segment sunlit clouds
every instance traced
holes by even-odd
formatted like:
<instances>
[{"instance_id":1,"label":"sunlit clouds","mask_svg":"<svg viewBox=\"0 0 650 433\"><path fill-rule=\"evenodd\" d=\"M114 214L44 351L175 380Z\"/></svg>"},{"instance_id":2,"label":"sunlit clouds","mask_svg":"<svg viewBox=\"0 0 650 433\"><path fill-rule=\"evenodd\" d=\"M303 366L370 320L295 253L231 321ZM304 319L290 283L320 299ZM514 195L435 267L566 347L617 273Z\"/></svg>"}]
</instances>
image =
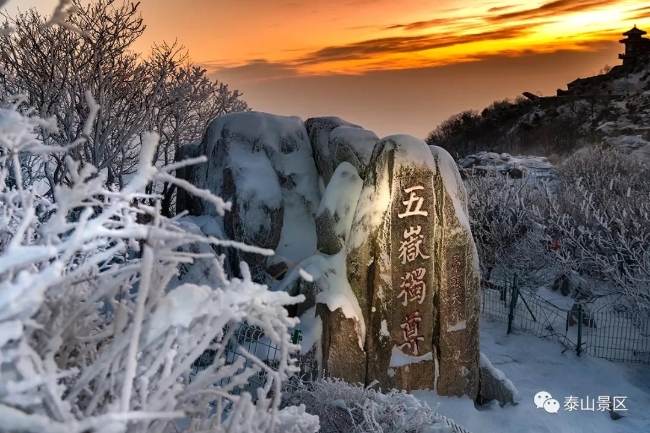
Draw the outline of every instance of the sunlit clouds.
<instances>
[{"instance_id":1,"label":"sunlit clouds","mask_svg":"<svg viewBox=\"0 0 650 433\"><path fill-rule=\"evenodd\" d=\"M493 2L470 1L455 9L446 8L444 2L421 2L420 20L399 20L399 13L395 14L395 22L386 22L387 17L377 10L377 24L352 26L345 18L334 20L329 30L340 42L323 44L318 35L300 34L280 52L272 52L254 59L231 59L221 66L227 69L239 68L243 71L266 68L270 77L276 77L278 73L303 75L344 74L362 74L370 71L429 67L478 60L487 56L502 54L508 56L528 53L546 53L562 50L588 51L598 46L598 42L614 40L633 23L641 27L650 27L650 8L639 1L583 0L557 0L548 2L528 2L516 4L507 1ZM342 2L351 7L356 3L361 17L364 6L373 3L376 8L389 7L388 2L380 0L373 2ZM288 22L285 32L293 25ZM263 72L257 79L266 78ZM329 16L323 11L323 20Z\"/></svg>"},{"instance_id":2,"label":"sunlit clouds","mask_svg":"<svg viewBox=\"0 0 650 433\"><path fill-rule=\"evenodd\" d=\"M408 133L422 138L440 122L452 114L468 109L481 110L495 100L520 95L525 91L552 94L576 78L594 75L606 64L621 64L616 55L625 49L618 41L634 24L650 32L650 5L645 0L398 0L330 0L326 2L291 0L142 0L140 6L147 29L132 49L146 54L153 43L177 41L187 47L192 60L208 70L211 76L243 92L245 100L256 110L303 117L335 115L373 130L380 136L396 133ZM43 13L51 13L58 0L9 0L9 8L37 6Z\"/></svg>"}]
</instances>

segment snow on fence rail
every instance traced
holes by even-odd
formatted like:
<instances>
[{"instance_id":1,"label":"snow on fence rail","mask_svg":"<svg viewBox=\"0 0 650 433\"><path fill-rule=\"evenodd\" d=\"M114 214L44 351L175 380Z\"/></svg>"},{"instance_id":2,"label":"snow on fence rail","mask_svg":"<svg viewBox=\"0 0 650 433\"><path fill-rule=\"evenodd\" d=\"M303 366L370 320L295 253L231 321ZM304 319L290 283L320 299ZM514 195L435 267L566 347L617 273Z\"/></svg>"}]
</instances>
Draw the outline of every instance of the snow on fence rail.
<instances>
[{"instance_id":1,"label":"snow on fence rail","mask_svg":"<svg viewBox=\"0 0 650 433\"><path fill-rule=\"evenodd\" d=\"M553 338L563 344L567 350L575 350L577 354L586 353L595 357L624 362L650 364L650 316L641 316L623 312L609 311L592 311L580 303L576 303L569 309L560 307L531 291L517 288L516 279L501 285L489 283L482 288L482 314L508 324L508 333L513 328L530 332L537 336Z\"/></svg>"}]
</instances>

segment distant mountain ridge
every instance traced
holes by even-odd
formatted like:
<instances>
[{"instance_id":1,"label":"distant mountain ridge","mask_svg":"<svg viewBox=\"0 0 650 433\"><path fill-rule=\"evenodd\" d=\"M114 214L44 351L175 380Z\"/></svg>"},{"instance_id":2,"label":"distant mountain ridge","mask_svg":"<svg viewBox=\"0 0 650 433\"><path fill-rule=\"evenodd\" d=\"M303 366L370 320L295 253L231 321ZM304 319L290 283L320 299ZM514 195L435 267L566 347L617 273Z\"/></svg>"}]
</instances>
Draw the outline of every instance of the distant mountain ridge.
<instances>
[{"instance_id":1,"label":"distant mountain ridge","mask_svg":"<svg viewBox=\"0 0 650 433\"><path fill-rule=\"evenodd\" d=\"M603 145L616 148L650 161L650 60L645 54L632 62L614 67L605 73L585 78L579 78L567 84L567 90L558 89L556 96L543 96L525 92L513 101L508 99L495 102L481 112L470 110L451 116L429 134L426 140L428 144L443 147L458 160L468 155L483 151L517 155L530 154L545 156L553 160L567 155L582 147L589 145Z\"/></svg>"}]
</instances>

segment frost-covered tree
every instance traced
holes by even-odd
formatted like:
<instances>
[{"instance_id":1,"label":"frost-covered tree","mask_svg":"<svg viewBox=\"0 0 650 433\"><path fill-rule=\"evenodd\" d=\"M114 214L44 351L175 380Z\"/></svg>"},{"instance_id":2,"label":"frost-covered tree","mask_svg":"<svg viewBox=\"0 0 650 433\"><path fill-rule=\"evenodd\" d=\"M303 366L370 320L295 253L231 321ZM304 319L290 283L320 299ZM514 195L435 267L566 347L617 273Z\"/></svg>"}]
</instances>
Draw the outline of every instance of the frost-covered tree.
<instances>
[{"instance_id":1,"label":"frost-covered tree","mask_svg":"<svg viewBox=\"0 0 650 433\"><path fill-rule=\"evenodd\" d=\"M470 177L465 181L468 192L470 220L480 260L483 279L497 281L504 276L498 271L505 270L509 279L513 271L518 272L523 285L533 288L552 283L554 277L544 270L553 270L556 275L572 277L575 295L588 302L603 298L621 308L646 315L650 307L650 168L635 157L609 149L589 148L578 152L558 166L556 188L552 193L545 185L530 178L511 179L497 173L494 177Z\"/></svg>"},{"instance_id":2,"label":"frost-covered tree","mask_svg":"<svg viewBox=\"0 0 650 433\"><path fill-rule=\"evenodd\" d=\"M161 135L154 159L160 167L175 161L177 153L181 145L200 140L210 122L217 117L227 113L250 110L238 91L230 91L227 85L218 81L213 81L208 78L205 70L193 64L182 46L164 43L160 45L154 45L148 58L145 62L151 70L166 71L163 86L164 92L160 93L154 103L155 108L147 124L148 130L156 131ZM162 207L164 213L169 216L175 208L174 200L176 187L172 183L165 182L158 184L151 184L149 192L157 192L163 196Z\"/></svg>"},{"instance_id":3,"label":"frost-covered tree","mask_svg":"<svg viewBox=\"0 0 650 433\"><path fill-rule=\"evenodd\" d=\"M17 97L0 109L0 360L0 429L4 432L107 433L128 432L317 432L318 418L304 413L304 407L281 407L282 384L297 368L290 354L298 347L290 342L288 329L296 324L284 307L303 299L269 291L267 287L252 282L246 263L241 264L242 279L232 279L223 273L222 258L213 259L217 277L210 285L183 284L172 288L169 283L181 265L197 258L181 247L191 243L228 246L268 255L273 252L203 235L197 230L187 230L187 221L162 216L159 198L144 192L152 182L168 182L210 201L220 214L229 211L230 204L171 175L184 165L206 162L204 157L156 168L154 161L160 138L157 133L142 134L136 171L123 188L107 188L107 175L88 161L74 160L76 146L61 146L46 137L62 134L57 117L47 119L19 110L25 99ZM222 355L232 334L242 322L258 327L280 348L272 368L255 354L246 354L254 366L243 366L243 359L227 365ZM67 181L52 186L51 200L39 193L34 182L22 175L33 156L49 162L50 156L65 163ZM90 114L77 134L69 138L77 146L86 144L101 112L89 91L73 96ZM254 398L249 394L232 395L230 391L262 371L267 379ZM215 362L188 382L189 367L206 349L216 352ZM45 30L64 24L78 31L65 20L67 1L63 0ZM141 258L131 259L128 250L141 250ZM136 197L152 205L132 206ZM223 378L229 378L228 386L213 386Z\"/></svg>"},{"instance_id":4,"label":"frost-covered tree","mask_svg":"<svg viewBox=\"0 0 650 433\"><path fill-rule=\"evenodd\" d=\"M516 269L523 278L533 277L534 272L545 266L544 255L540 256L540 251L544 251L546 235L539 224L540 219L534 209L546 206L546 196L543 186L535 183L530 179L522 180L510 178L497 172L494 176L470 176L465 183L468 193L468 203L472 232L477 248L483 278L487 281L494 277L493 270L499 271Z\"/></svg>"},{"instance_id":5,"label":"frost-covered tree","mask_svg":"<svg viewBox=\"0 0 650 433\"><path fill-rule=\"evenodd\" d=\"M564 248L556 253L558 259L571 268L601 281L601 290L594 296L608 296L621 306L637 312L650 312L650 201L650 167L632 156L609 149L593 148L576 154L561 165L558 171L564 182L551 206L547 225L561 237Z\"/></svg>"},{"instance_id":6,"label":"frost-covered tree","mask_svg":"<svg viewBox=\"0 0 650 433\"><path fill-rule=\"evenodd\" d=\"M142 136L146 131L158 132L160 139L159 150L154 157L173 162L173 149L185 143L199 139L208 122L220 114L248 109L239 92L230 90L225 84L207 78L206 71L195 66L177 46L164 44L154 47L148 57L144 57L129 48L146 30L138 9L139 3L111 0L96 0L90 3L72 0L72 15L64 7L54 13L58 26L46 25L48 19L33 9L15 16L4 15L4 28L15 30L11 32L4 31L0 37L0 91L4 96L22 94L26 96L25 107L34 108L42 118L55 117L58 127L56 134L42 131L44 142L49 145L66 146L73 142L73 137L84 137L84 142L75 143L69 156L83 165L90 164L107 173L107 183L123 187L126 177L136 172ZM70 181L65 158L52 154L31 170L46 178L49 185L48 197L52 198L53 187ZM91 128L83 135L84 123L90 112L83 95L89 89L100 105Z\"/></svg>"}]
</instances>

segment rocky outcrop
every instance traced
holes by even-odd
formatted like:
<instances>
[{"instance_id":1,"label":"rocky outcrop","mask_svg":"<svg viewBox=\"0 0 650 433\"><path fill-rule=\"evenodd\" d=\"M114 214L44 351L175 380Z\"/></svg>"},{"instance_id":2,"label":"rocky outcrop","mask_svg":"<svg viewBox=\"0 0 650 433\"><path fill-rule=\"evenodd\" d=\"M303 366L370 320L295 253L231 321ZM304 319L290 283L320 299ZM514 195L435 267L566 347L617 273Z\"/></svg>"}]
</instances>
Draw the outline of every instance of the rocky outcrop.
<instances>
[{"instance_id":1,"label":"rocky outcrop","mask_svg":"<svg viewBox=\"0 0 650 433\"><path fill-rule=\"evenodd\" d=\"M340 378L351 384L361 383L366 384L366 354L360 346L358 336L358 327L354 319L347 318L340 307L333 311L325 304L316 304L316 316L322 320L322 335L321 339L322 357L322 370L326 377Z\"/></svg>"},{"instance_id":2,"label":"rocky outcrop","mask_svg":"<svg viewBox=\"0 0 650 433\"><path fill-rule=\"evenodd\" d=\"M486 356L481 353L480 374L480 391L477 397L476 402L480 405L484 405L494 400L498 401L500 406L503 407L509 403L514 406L518 404L519 397L519 393L510 380L506 378L502 371L494 367Z\"/></svg>"},{"instance_id":3,"label":"rocky outcrop","mask_svg":"<svg viewBox=\"0 0 650 433\"><path fill-rule=\"evenodd\" d=\"M475 398L478 387L478 314L478 259L467 220L467 197L457 169L448 153L438 148L430 148L422 141L409 136L391 136L380 141L375 148L357 207L347 250L347 267L350 284L366 320L367 335L368 381L377 380L383 386L410 389L435 388L440 395L466 395Z\"/></svg>"},{"instance_id":4,"label":"rocky outcrop","mask_svg":"<svg viewBox=\"0 0 650 433\"><path fill-rule=\"evenodd\" d=\"M199 198L183 199L182 205L192 213L212 216L227 238L276 251L276 255L269 259L256 253L250 253L236 249L225 249L231 269L236 270L240 261L247 261L254 279L268 284L272 282L271 275L276 273L268 268L296 263L316 251L316 230L314 217L319 201L318 176L314 162L311 145L303 121L296 117L286 117L256 112L245 112L225 115L213 120L200 145L190 147L186 153L192 156L204 155L208 157L208 162L189 169L184 173L187 179L197 187L209 190L232 203L232 211L222 216L217 213L213 205ZM294 231L300 231L300 239L294 235Z\"/></svg>"},{"instance_id":5,"label":"rocky outcrop","mask_svg":"<svg viewBox=\"0 0 650 433\"><path fill-rule=\"evenodd\" d=\"M364 129L359 126L345 121L337 117L318 117L305 120L305 124L312 145L315 162L319 173L327 186L335 170L341 162L347 162L354 166L358 174L363 178L375 144L380 139L372 132Z\"/></svg>"},{"instance_id":6,"label":"rocky outcrop","mask_svg":"<svg viewBox=\"0 0 650 433\"><path fill-rule=\"evenodd\" d=\"M484 176L499 173L518 179L528 176L534 176L541 179L555 179L555 170L552 164L545 157L531 156L512 156L507 153L500 153L482 151L462 158L458 162L458 166L468 175Z\"/></svg>"},{"instance_id":7,"label":"rocky outcrop","mask_svg":"<svg viewBox=\"0 0 650 433\"><path fill-rule=\"evenodd\" d=\"M438 288L437 297L434 301L438 311L438 335L434 336L438 346L439 377L436 389L439 395L475 397L478 391L479 342L480 288L480 277L478 256L471 232L468 216L467 195L452 157L444 149L431 147L435 162L438 169L433 181L436 186L436 212L437 220L434 228L435 248L435 268Z\"/></svg>"},{"instance_id":8,"label":"rocky outcrop","mask_svg":"<svg viewBox=\"0 0 650 433\"><path fill-rule=\"evenodd\" d=\"M305 302L292 308L291 315L308 318L304 323L318 323L318 335L308 330L302 353L311 353L318 357L323 374L365 384L378 380L382 389L436 389L440 395L477 397L479 378L478 315L478 261L467 218L467 196L458 170L448 153L411 136L397 135L378 140L376 134L337 118L300 119L253 112L225 115L213 121L200 144L186 147L180 155L207 156L208 163L183 170L183 174L193 185L209 190L232 203L231 211L221 216L211 203L182 196L178 204L197 216L213 235L275 250L275 255L268 257L238 249L219 249L227 255L227 273L238 273L240 260L247 261L254 279L295 295L305 295Z\"/></svg>"},{"instance_id":9,"label":"rocky outcrop","mask_svg":"<svg viewBox=\"0 0 650 433\"><path fill-rule=\"evenodd\" d=\"M318 251L330 255L336 254L343 249L348 238L354 213L363 182L356 169L352 164L344 161L337 166L324 192L316 219L318 241L317 245Z\"/></svg>"}]
</instances>

